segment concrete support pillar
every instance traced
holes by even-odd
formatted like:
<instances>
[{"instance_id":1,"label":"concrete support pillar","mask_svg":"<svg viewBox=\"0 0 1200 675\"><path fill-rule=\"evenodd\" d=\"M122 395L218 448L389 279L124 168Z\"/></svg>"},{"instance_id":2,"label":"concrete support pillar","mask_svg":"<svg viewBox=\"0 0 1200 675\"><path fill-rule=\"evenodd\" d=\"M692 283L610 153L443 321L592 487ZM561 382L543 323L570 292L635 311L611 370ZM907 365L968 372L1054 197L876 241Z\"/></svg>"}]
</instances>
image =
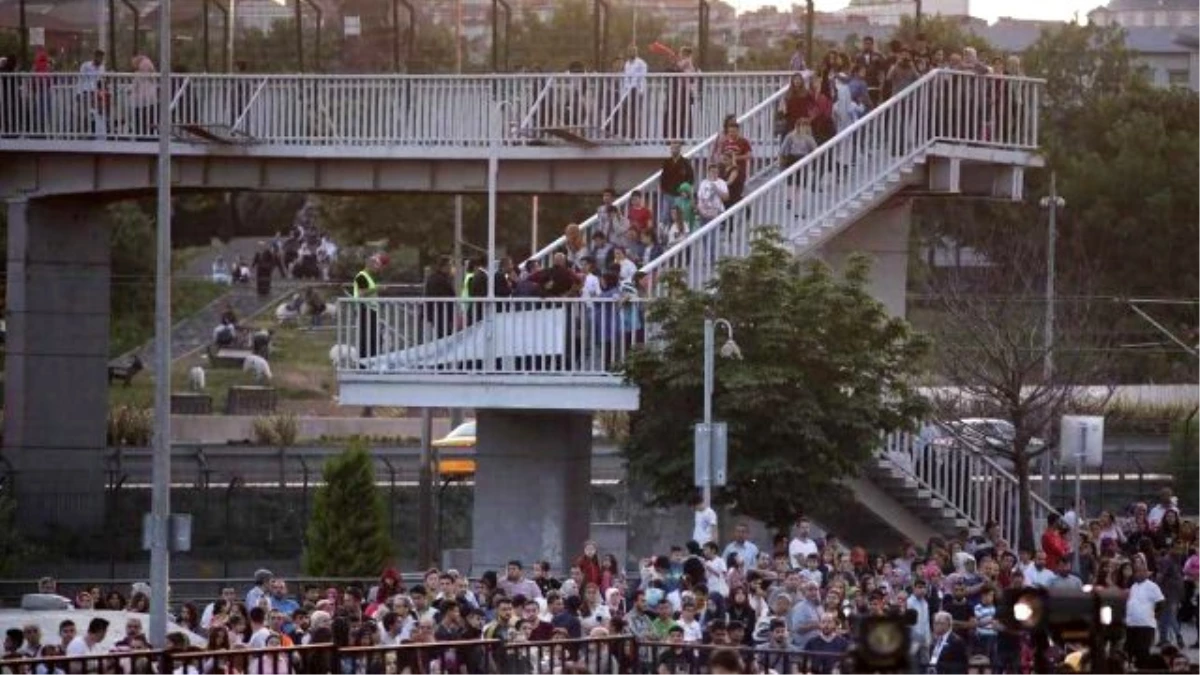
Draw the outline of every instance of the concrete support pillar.
<instances>
[{"instance_id":1,"label":"concrete support pillar","mask_svg":"<svg viewBox=\"0 0 1200 675\"><path fill-rule=\"evenodd\" d=\"M909 257L909 236L911 221L911 200L904 200L888 203L875 209L824 245L818 253L819 257L840 273L848 256L854 253L866 253L874 259L871 272L870 293L885 306L890 314L901 317L906 315L907 272Z\"/></svg>"},{"instance_id":2,"label":"concrete support pillar","mask_svg":"<svg viewBox=\"0 0 1200 675\"><path fill-rule=\"evenodd\" d=\"M502 568L509 559L520 559L527 567L539 560L545 560L563 570L572 557L578 555L589 536L591 476L592 414L566 411L536 412L491 409L477 411L476 471L473 528L473 574Z\"/></svg>"},{"instance_id":3,"label":"concrete support pillar","mask_svg":"<svg viewBox=\"0 0 1200 675\"><path fill-rule=\"evenodd\" d=\"M94 199L16 199L8 202L5 387L3 455L14 479L22 521L71 527L98 522L104 516L105 465L108 398L107 383L110 298L110 234L102 203Z\"/></svg>"}]
</instances>

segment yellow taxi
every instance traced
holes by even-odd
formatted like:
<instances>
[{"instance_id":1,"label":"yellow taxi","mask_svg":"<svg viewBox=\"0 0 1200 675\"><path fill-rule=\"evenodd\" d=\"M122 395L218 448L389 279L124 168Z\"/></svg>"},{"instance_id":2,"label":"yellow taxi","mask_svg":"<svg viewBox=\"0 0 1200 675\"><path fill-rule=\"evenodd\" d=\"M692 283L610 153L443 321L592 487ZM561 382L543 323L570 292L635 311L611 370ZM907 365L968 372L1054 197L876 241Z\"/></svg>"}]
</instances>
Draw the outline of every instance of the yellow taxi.
<instances>
[{"instance_id":1,"label":"yellow taxi","mask_svg":"<svg viewBox=\"0 0 1200 675\"><path fill-rule=\"evenodd\" d=\"M474 449L476 442L476 423L473 419L459 425L449 432L446 436L431 443L432 448L440 449ZM443 476L468 476L473 475L476 469L476 463L473 458L461 457L452 457L450 458L439 458L438 465L438 473Z\"/></svg>"}]
</instances>

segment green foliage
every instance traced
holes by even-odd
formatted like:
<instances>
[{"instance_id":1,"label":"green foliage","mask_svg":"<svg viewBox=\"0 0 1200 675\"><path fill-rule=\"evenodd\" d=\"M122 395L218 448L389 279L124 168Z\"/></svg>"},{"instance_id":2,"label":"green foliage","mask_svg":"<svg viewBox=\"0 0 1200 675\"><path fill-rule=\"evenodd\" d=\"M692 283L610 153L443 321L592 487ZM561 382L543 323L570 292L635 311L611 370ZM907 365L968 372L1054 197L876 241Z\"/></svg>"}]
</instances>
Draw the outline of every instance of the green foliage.
<instances>
[{"instance_id":1,"label":"green foliage","mask_svg":"<svg viewBox=\"0 0 1200 675\"><path fill-rule=\"evenodd\" d=\"M35 560L38 553L21 531L16 502L6 484L0 490L0 578L13 578L25 563Z\"/></svg>"},{"instance_id":2,"label":"green foliage","mask_svg":"<svg viewBox=\"0 0 1200 675\"><path fill-rule=\"evenodd\" d=\"M1024 54L1024 65L1027 72L1048 80L1042 105L1051 120L1065 121L1058 117L1067 111L1085 108L1094 102L1116 96L1127 91L1139 76L1133 60L1134 55L1125 44L1125 32L1118 26L1081 25L1065 23L1052 29L1046 29Z\"/></svg>"},{"instance_id":3,"label":"green foliage","mask_svg":"<svg viewBox=\"0 0 1200 675\"><path fill-rule=\"evenodd\" d=\"M919 33L924 35L931 49L943 49L948 57L951 52L961 51L965 47L974 47L982 58L996 51L986 39L964 30L960 21L953 17L935 16L923 16ZM900 24L886 41L898 40L907 45L914 45L918 31L915 22L911 16L902 16ZM876 38L877 48L885 46L884 40L878 34Z\"/></svg>"},{"instance_id":4,"label":"green foliage","mask_svg":"<svg viewBox=\"0 0 1200 675\"><path fill-rule=\"evenodd\" d=\"M1200 420L1197 416L1197 410L1193 409L1189 415L1175 424L1171 434L1170 451L1170 460L1171 472L1174 477L1174 493L1178 495L1185 513L1194 513L1199 505L1196 497L1200 489Z\"/></svg>"},{"instance_id":5,"label":"green foliage","mask_svg":"<svg viewBox=\"0 0 1200 675\"><path fill-rule=\"evenodd\" d=\"M324 466L324 484L317 491L307 529L307 547L304 557L304 570L310 577L376 576L393 557L393 547L389 537L384 500L377 488L372 458L363 443L355 441L340 455L327 461Z\"/></svg>"},{"instance_id":6,"label":"green foliage","mask_svg":"<svg viewBox=\"0 0 1200 675\"><path fill-rule=\"evenodd\" d=\"M290 447L295 445L299 434L299 423L296 415L289 413L279 413L255 418L252 425L255 443L259 445L282 447Z\"/></svg>"},{"instance_id":7,"label":"green foliage","mask_svg":"<svg viewBox=\"0 0 1200 675\"><path fill-rule=\"evenodd\" d=\"M631 418L630 437L625 447L631 475L648 487L656 504L685 503L692 494L692 427L702 412L702 326L707 311L730 322L744 360L717 360L714 417L729 424L729 482L719 499L739 512L783 529L799 513L839 490L838 479L853 475L874 453L881 432L902 428L924 413L924 405L914 389L916 366L926 348L926 340L912 333L904 320L891 318L866 289L870 263L863 257L851 258L841 279L819 264L803 263L794 258L775 229L763 230L747 258L722 260L716 279L707 290L689 290L677 279L668 280L670 295L653 302L649 320L661 330L663 349L635 351L626 367L627 377L641 388L641 410Z\"/></svg>"}]
</instances>

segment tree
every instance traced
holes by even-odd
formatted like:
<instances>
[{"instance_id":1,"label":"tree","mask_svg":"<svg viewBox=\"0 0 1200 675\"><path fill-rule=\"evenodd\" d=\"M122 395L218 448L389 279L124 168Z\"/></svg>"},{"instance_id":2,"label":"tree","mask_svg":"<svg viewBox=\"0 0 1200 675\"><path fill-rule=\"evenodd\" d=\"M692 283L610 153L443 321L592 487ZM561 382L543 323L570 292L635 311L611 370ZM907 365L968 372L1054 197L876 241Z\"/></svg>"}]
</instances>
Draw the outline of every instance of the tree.
<instances>
[{"instance_id":1,"label":"tree","mask_svg":"<svg viewBox=\"0 0 1200 675\"><path fill-rule=\"evenodd\" d=\"M17 503L10 490L7 482L0 488L0 576L12 578L26 562L36 559L35 551L21 530L17 512Z\"/></svg>"},{"instance_id":2,"label":"tree","mask_svg":"<svg viewBox=\"0 0 1200 675\"><path fill-rule=\"evenodd\" d=\"M989 438L989 451L1010 462L1018 482L1021 548L1034 547L1030 474L1033 461L1055 448L1053 436L1058 419L1081 405L1077 385L1102 384L1111 342L1102 328L1111 304L1090 299L1086 291L1064 299L1056 306L1053 344L1045 343L1044 261L1027 245L1030 240L1020 233L1021 221L977 225L976 237L990 239L986 256L976 253L968 263L929 271L923 281L933 316L930 326L935 345L933 365L947 387L933 397L939 420L970 416L1000 417L1013 424L1014 438ZM1064 269L1060 273L1078 289L1086 289L1086 270ZM1044 372L1047 355L1053 359L1052 373ZM1041 445L1033 442L1041 434Z\"/></svg>"},{"instance_id":3,"label":"tree","mask_svg":"<svg viewBox=\"0 0 1200 675\"><path fill-rule=\"evenodd\" d=\"M1027 172L1025 191L1031 202L1047 194L1050 173L1057 174L1057 190L1067 203L1059 218L1058 262L1065 269L1088 269L1090 291L1115 298L1193 298L1199 281L1196 262L1200 254L1195 218L1200 202L1195 186L1200 182L1200 130L1195 121L1200 115L1200 98L1192 91L1151 87L1145 80L1125 44L1125 33L1116 27L1066 25L1046 32L1024 53L1027 73L1048 79L1041 99L1040 140L1049 170ZM1013 242L992 237L987 223L1024 221L1027 227L1010 229L1010 236L1025 239L1017 245L1039 259L1045 258L1045 213L1024 205L993 203L964 207L960 200L926 200L928 216L946 223L942 234L987 255L1004 255ZM1126 351L1108 362L1114 379L1133 382L1162 381L1195 382L1198 376L1195 360L1182 351L1168 346L1156 350ZM1129 336L1129 344L1166 341L1124 305L1124 311L1109 314L1112 328ZM1155 318L1173 329L1196 326L1196 304L1155 306Z\"/></svg>"},{"instance_id":4,"label":"tree","mask_svg":"<svg viewBox=\"0 0 1200 675\"><path fill-rule=\"evenodd\" d=\"M626 365L626 377L641 390L641 409L631 416L631 434L624 447L630 475L640 477L657 505L685 503L693 494L692 428L702 411L702 323L707 312L731 322L743 360L718 359L714 405L717 418L729 424L728 484L716 500L732 505L734 510L785 531L797 515L840 492L839 481L856 473L877 449L881 433L903 428L922 416L925 407L913 384L927 341L911 332L905 320L890 317L866 289L870 262L863 256L850 259L843 278L836 278L825 265L795 259L775 229L764 229L746 258L722 260L716 278L704 289L688 289L679 277L666 279L668 294L651 305L648 319L660 332L661 348L634 351Z\"/></svg>"},{"instance_id":5,"label":"tree","mask_svg":"<svg viewBox=\"0 0 1200 675\"><path fill-rule=\"evenodd\" d=\"M317 577L377 575L393 557L393 545L389 538L384 501L377 488L372 460L363 443L354 440L341 455L328 459L324 466L324 484L317 491L307 530L307 545L304 557L304 569L308 575Z\"/></svg>"}]
</instances>

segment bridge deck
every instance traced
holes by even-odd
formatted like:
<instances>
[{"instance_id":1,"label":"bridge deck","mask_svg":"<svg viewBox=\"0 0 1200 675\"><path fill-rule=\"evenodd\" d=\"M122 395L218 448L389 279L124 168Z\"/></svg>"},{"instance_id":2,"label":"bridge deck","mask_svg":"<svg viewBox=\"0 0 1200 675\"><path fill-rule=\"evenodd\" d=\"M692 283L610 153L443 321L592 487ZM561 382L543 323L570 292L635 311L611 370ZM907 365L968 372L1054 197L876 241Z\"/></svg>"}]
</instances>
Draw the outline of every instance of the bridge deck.
<instances>
[{"instance_id":1,"label":"bridge deck","mask_svg":"<svg viewBox=\"0 0 1200 675\"><path fill-rule=\"evenodd\" d=\"M734 74L652 74L636 80L613 74L550 74L473 76L309 75L173 75L172 132L178 153L250 154L289 157L398 158L409 157L482 158L492 151L553 160L556 152L575 157L659 153L667 142L699 143L720 128L726 116L748 110L788 84L789 73L738 73ZM157 75L116 74L93 77L69 74L0 74L0 147L3 151L155 153Z\"/></svg>"}]
</instances>

